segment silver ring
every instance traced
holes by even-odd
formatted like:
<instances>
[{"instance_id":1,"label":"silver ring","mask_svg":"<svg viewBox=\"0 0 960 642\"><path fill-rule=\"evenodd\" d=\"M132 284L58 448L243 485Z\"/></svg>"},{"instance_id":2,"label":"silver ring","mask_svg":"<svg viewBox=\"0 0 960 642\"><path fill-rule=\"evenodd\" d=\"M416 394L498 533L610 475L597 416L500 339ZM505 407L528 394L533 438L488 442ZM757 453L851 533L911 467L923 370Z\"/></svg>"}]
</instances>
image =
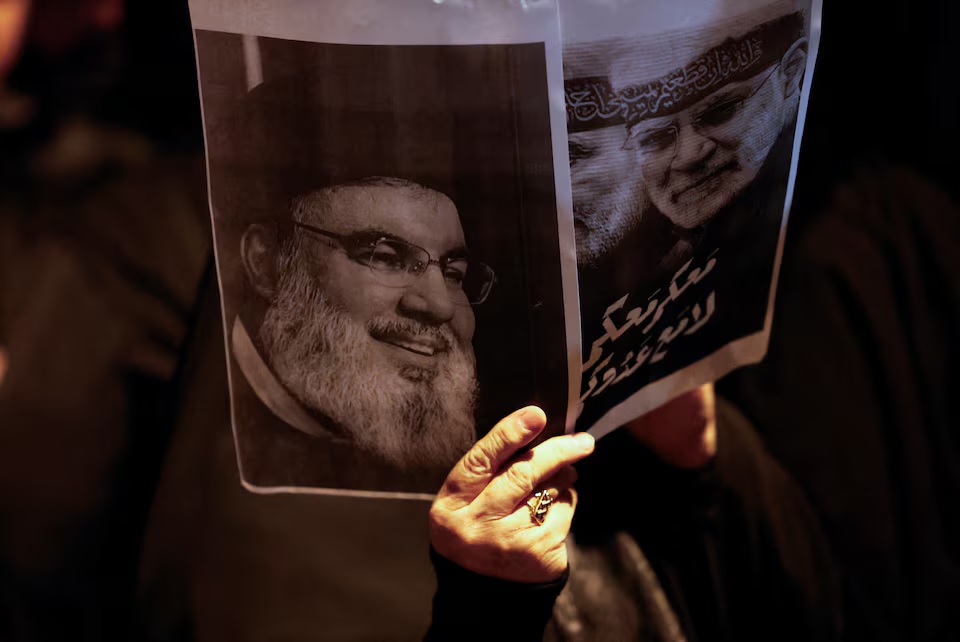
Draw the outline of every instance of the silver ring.
<instances>
[{"instance_id":1,"label":"silver ring","mask_svg":"<svg viewBox=\"0 0 960 642\"><path fill-rule=\"evenodd\" d=\"M526 505L530 510L533 521L538 525L542 525L545 520L550 507L555 502L555 498L549 491L541 490L534 493L528 501Z\"/></svg>"}]
</instances>

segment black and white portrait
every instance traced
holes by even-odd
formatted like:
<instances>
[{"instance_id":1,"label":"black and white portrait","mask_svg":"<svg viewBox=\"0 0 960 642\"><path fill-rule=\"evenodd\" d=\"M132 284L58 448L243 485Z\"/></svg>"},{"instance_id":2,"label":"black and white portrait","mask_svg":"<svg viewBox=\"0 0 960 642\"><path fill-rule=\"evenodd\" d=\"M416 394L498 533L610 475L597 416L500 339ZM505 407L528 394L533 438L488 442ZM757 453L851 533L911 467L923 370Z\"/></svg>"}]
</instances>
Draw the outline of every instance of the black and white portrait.
<instances>
[{"instance_id":1,"label":"black and white portrait","mask_svg":"<svg viewBox=\"0 0 960 642\"><path fill-rule=\"evenodd\" d=\"M397 493L432 493L482 429L519 406L539 402L553 420L552 432L563 431L568 381L547 86L543 45L391 46L319 44L198 30L197 41L208 148L211 196L230 365L235 440L242 479L250 489L321 489Z\"/></svg>"},{"instance_id":2,"label":"black and white portrait","mask_svg":"<svg viewBox=\"0 0 960 642\"><path fill-rule=\"evenodd\" d=\"M739 3L743 12L690 28L678 26L647 37L629 37L565 44L564 67L569 147L581 299L584 362L579 427L587 428L641 388L705 358L734 341L764 331L770 298L807 57L807 2L752 0Z\"/></svg>"}]
</instances>

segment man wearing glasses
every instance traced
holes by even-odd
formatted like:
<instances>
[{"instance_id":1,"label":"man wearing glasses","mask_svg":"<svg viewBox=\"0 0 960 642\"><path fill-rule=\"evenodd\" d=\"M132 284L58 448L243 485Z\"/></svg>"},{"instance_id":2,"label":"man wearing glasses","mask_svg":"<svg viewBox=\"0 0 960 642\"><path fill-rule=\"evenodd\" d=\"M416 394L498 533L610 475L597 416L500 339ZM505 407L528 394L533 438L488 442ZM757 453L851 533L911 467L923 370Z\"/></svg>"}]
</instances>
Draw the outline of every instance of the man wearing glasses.
<instances>
[{"instance_id":1,"label":"man wearing glasses","mask_svg":"<svg viewBox=\"0 0 960 642\"><path fill-rule=\"evenodd\" d=\"M786 192L803 76L807 61L806 14L803 0L744 0L744 13L695 28L685 27L683 16L664 12L664 24L647 25L650 35L568 45L564 61L568 141L578 253L583 340L595 357L585 359L581 385L583 423L596 421L637 389L708 356L730 342L756 334L764 328Z\"/></svg>"},{"instance_id":2,"label":"man wearing glasses","mask_svg":"<svg viewBox=\"0 0 960 642\"><path fill-rule=\"evenodd\" d=\"M610 81L619 98L626 133L624 147L636 154L639 182L650 204L647 219L666 219L669 233L653 234L674 240L661 265L661 274L672 274L706 237L719 246L725 235L706 231L707 223L737 236L751 233L740 227L767 205L752 198L751 187L760 194L781 191L772 188L774 181L784 182L779 169L788 161L806 61L805 16L797 11L740 31L681 64L652 76L662 64L639 65L630 57L621 58L612 66ZM768 218L778 219L780 202Z\"/></svg>"},{"instance_id":3,"label":"man wearing glasses","mask_svg":"<svg viewBox=\"0 0 960 642\"><path fill-rule=\"evenodd\" d=\"M674 267L681 256L686 261L694 238L757 179L776 145L789 150L806 59L803 13L795 12L752 25L723 25L723 33L674 34L669 47L635 46L630 43L591 43L565 59L569 144L578 248L580 264L596 265L642 228L647 241L672 234L685 250L668 263ZM650 219L665 219L666 231L651 227ZM596 66L598 57L608 60L605 71Z\"/></svg>"},{"instance_id":4,"label":"man wearing glasses","mask_svg":"<svg viewBox=\"0 0 960 642\"><path fill-rule=\"evenodd\" d=\"M238 394L238 408L259 409L260 419L245 418L238 438L243 476L247 482L260 487L323 486L384 490L404 478L407 489L435 490L448 470L474 441L474 410L477 386L472 345L475 322L472 306L484 302L496 281L492 268L470 259L457 209L448 196L410 180L373 176L300 194L293 199L289 218L280 224L254 223L242 234L241 258L251 288L257 295L259 312L245 316L260 319L258 328L237 318L232 331L233 353L253 395ZM263 417L264 406L273 417Z\"/></svg>"}]
</instances>

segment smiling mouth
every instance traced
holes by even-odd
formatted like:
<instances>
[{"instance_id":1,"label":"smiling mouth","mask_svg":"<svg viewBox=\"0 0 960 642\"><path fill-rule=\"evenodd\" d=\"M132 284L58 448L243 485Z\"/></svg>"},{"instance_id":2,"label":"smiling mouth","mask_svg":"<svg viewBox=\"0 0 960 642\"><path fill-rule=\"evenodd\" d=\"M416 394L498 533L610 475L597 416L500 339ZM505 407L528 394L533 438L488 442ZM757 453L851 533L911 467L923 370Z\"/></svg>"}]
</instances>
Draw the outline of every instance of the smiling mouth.
<instances>
[{"instance_id":1,"label":"smiling mouth","mask_svg":"<svg viewBox=\"0 0 960 642\"><path fill-rule=\"evenodd\" d=\"M386 341L388 343L395 346L416 354L426 356L433 356L439 351L439 347L432 343L427 343L420 341L405 339L394 338Z\"/></svg>"},{"instance_id":2,"label":"smiling mouth","mask_svg":"<svg viewBox=\"0 0 960 642\"><path fill-rule=\"evenodd\" d=\"M422 357L432 358L447 351L450 347L448 341L441 335L436 335L429 333L403 333L395 331L371 333L374 339L391 346Z\"/></svg>"},{"instance_id":3,"label":"smiling mouth","mask_svg":"<svg viewBox=\"0 0 960 642\"><path fill-rule=\"evenodd\" d=\"M726 174L736 169L737 167L736 163L729 163L723 166L689 184L673 194L671 200L675 203L685 195L698 189L721 178Z\"/></svg>"}]
</instances>

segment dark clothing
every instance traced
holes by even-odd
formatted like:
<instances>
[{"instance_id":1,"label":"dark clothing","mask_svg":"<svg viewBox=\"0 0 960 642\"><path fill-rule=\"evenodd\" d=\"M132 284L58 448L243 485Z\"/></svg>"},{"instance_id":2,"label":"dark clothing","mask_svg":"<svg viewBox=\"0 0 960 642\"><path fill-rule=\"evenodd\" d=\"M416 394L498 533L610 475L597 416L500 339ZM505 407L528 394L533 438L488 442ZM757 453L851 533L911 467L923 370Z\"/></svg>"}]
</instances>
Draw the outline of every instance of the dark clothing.
<instances>
[{"instance_id":1,"label":"dark clothing","mask_svg":"<svg viewBox=\"0 0 960 642\"><path fill-rule=\"evenodd\" d=\"M17 167L4 163L0 181L0 344L9 351L10 367L0 389L0 640L126 640L136 605L130 588L136 581L138 549L175 405L174 379L182 345L190 327L199 284L209 257L209 229L203 195L203 166L198 157L158 159L146 141L126 131L110 130L79 120L66 125L42 147L29 147L25 131L0 135L23 143Z\"/></svg>"},{"instance_id":2,"label":"dark clothing","mask_svg":"<svg viewBox=\"0 0 960 642\"><path fill-rule=\"evenodd\" d=\"M817 520L801 492L765 450L747 420L731 406L721 401L718 410L718 456L709 468L688 472L665 465L623 430L598 441L597 452L580 464L580 501L574 524L570 580L556 603L544 640L691 640L795 640L799 642L840 639L840 584ZM541 639L543 632L510 638L514 625L498 614L509 614L522 586L501 581L502 594L491 588L492 580L468 574L444 561L437 564L438 583L433 626L427 640L481 640L486 632L497 631L504 639ZM547 609L542 606L555 591L555 586L526 587L533 595L527 615L532 622L544 622ZM470 602L479 592L488 597L485 603ZM464 625L478 618L484 621L475 628Z\"/></svg>"},{"instance_id":3,"label":"dark clothing","mask_svg":"<svg viewBox=\"0 0 960 642\"><path fill-rule=\"evenodd\" d=\"M912 172L866 165L834 194L832 204L811 220L787 250L768 357L764 363L731 376L722 388L761 426L765 443L804 488L823 522L846 580L850 607L848 639L921 641L960 640L960 413L955 397L960 381L960 278L960 207Z\"/></svg>"},{"instance_id":4,"label":"dark clothing","mask_svg":"<svg viewBox=\"0 0 960 642\"><path fill-rule=\"evenodd\" d=\"M528 584L503 581L473 573L448 560L431 549L431 561L437 573L438 588L433 601L434 620L423 642L445 642L449 640L539 640L551 616L553 604L567 583L568 572L553 582L538 584Z\"/></svg>"},{"instance_id":5,"label":"dark clothing","mask_svg":"<svg viewBox=\"0 0 960 642\"><path fill-rule=\"evenodd\" d=\"M428 557L428 502L418 500L366 499L298 494L254 494L241 487L231 423L223 326L215 282L204 292L204 307L187 350L174 434L163 467L140 559L139 600L143 638L153 641L261 642L265 640L328 640L336 642L355 640L419 640L427 627L434 584Z\"/></svg>"}]
</instances>

